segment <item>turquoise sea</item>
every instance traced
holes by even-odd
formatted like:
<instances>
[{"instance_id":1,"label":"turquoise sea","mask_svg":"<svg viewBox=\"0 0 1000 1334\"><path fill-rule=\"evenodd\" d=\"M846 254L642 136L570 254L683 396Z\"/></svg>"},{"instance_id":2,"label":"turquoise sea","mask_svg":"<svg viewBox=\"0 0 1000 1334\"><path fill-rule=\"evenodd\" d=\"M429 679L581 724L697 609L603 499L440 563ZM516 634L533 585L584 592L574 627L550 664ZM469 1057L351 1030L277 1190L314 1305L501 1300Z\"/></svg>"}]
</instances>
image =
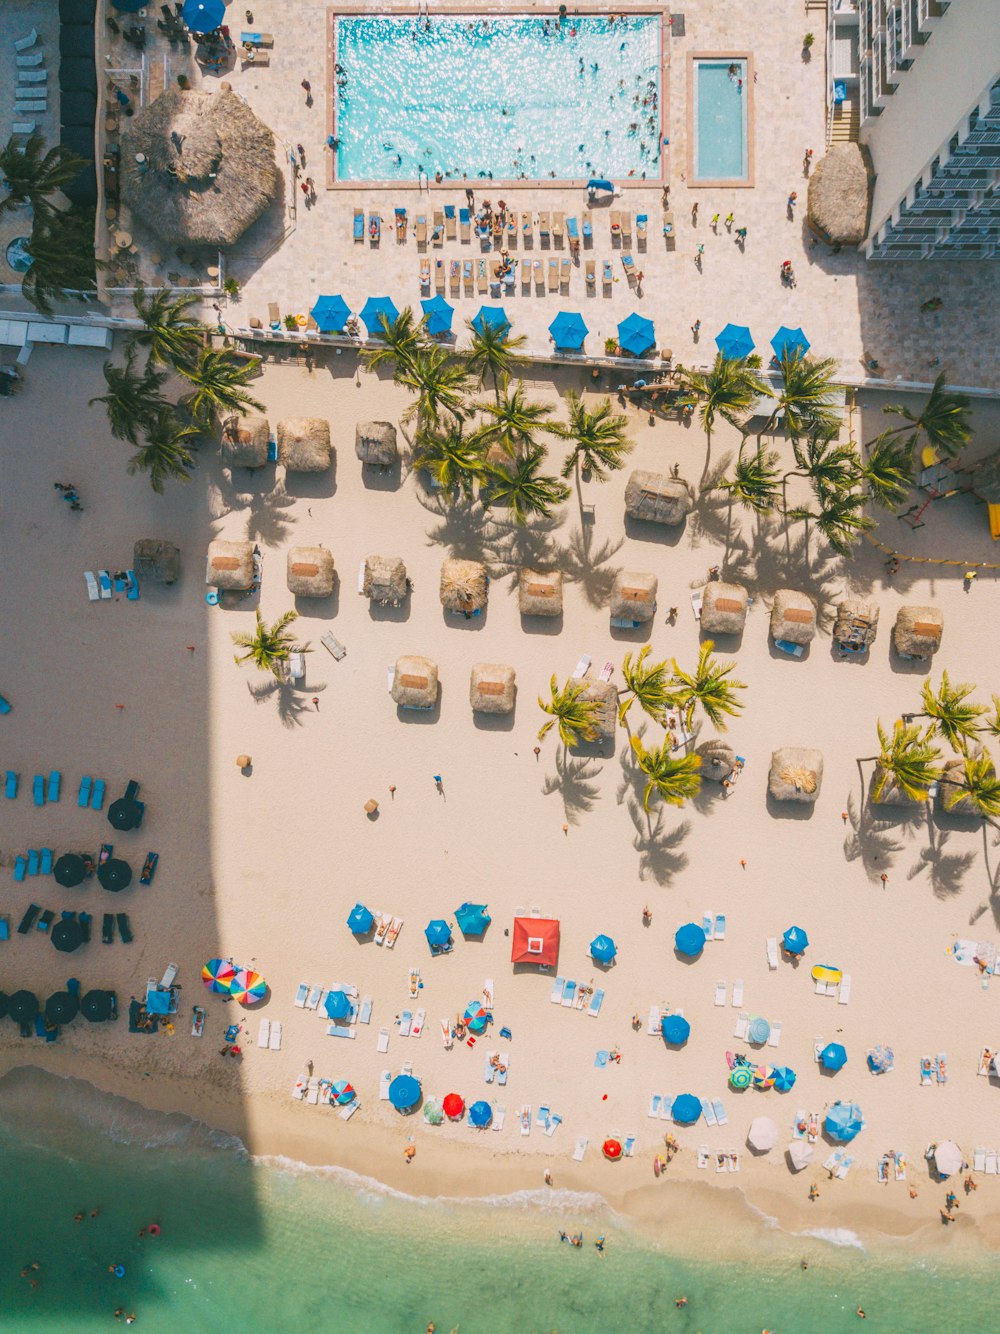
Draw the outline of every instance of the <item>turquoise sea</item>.
<instances>
[{"instance_id":1,"label":"turquoise sea","mask_svg":"<svg viewBox=\"0 0 1000 1334\"><path fill-rule=\"evenodd\" d=\"M116 1307L135 1312L141 1334L211 1334L236 1329L264 1334L423 1331L433 1319L439 1332L471 1334L680 1331L684 1334L807 1334L857 1330L856 1304L867 1310L867 1328L888 1331L970 1331L984 1328L995 1287L988 1258L958 1268L893 1254L877 1259L860 1248L815 1238L781 1239L762 1221L747 1228L738 1262L706 1254L695 1261L670 1253L686 1227L682 1211L665 1192L662 1236L642 1241L596 1199L557 1195L547 1208L519 1198L486 1202L412 1200L342 1173L251 1161L236 1141L181 1117L156 1114L76 1082L20 1069L0 1081L0 1331L83 1334L113 1328ZM557 1232L581 1226L588 1244L579 1252L559 1243ZM34 1291L20 1270L35 1260L40 1264ZM608 1240L602 1257L589 1242L603 1232ZM161 1235L139 1239L138 1230L159 1223ZM121 1279L107 1272L116 1262L126 1269Z\"/></svg>"}]
</instances>

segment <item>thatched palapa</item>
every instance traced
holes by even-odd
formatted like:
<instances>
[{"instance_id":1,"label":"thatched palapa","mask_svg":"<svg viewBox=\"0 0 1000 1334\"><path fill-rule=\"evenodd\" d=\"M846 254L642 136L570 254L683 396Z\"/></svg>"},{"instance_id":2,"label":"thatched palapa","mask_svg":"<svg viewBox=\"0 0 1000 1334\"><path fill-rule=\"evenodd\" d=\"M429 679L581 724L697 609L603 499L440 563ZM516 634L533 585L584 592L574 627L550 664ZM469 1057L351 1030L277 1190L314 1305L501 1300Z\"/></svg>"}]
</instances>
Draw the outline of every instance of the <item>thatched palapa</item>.
<instances>
[{"instance_id":1,"label":"thatched palapa","mask_svg":"<svg viewBox=\"0 0 1000 1334\"><path fill-rule=\"evenodd\" d=\"M437 664L424 657L413 655L403 655L396 662L391 695L397 705L404 708L431 709L437 703L439 681Z\"/></svg>"},{"instance_id":2,"label":"thatched palapa","mask_svg":"<svg viewBox=\"0 0 1000 1334\"><path fill-rule=\"evenodd\" d=\"M846 142L832 145L811 172L808 187L807 222L830 245L857 246L867 235L873 175L868 151L859 144Z\"/></svg>"},{"instance_id":3,"label":"thatched palapa","mask_svg":"<svg viewBox=\"0 0 1000 1334\"><path fill-rule=\"evenodd\" d=\"M775 800L813 804L819 796L823 774L823 757L820 751L811 748L785 747L773 752L768 779L768 793Z\"/></svg>"},{"instance_id":4,"label":"thatched palapa","mask_svg":"<svg viewBox=\"0 0 1000 1334\"><path fill-rule=\"evenodd\" d=\"M470 705L475 712L495 714L507 714L513 711L515 700L515 671L511 666L489 663L477 663L472 666L470 685Z\"/></svg>"},{"instance_id":5,"label":"thatched palapa","mask_svg":"<svg viewBox=\"0 0 1000 1334\"><path fill-rule=\"evenodd\" d=\"M848 599L837 605L836 618L833 629L833 639L844 652L864 653L876 640L879 615L879 608L876 603L859 599Z\"/></svg>"},{"instance_id":6,"label":"thatched palapa","mask_svg":"<svg viewBox=\"0 0 1000 1334\"><path fill-rule=\"evenodd\" d=\"M582 683L583 688L578 698L585 702L592 702L598 704L597 719L601 738L613 740L616 734L618 711L618 697L616 688L609 682L599 680L585 679Z\"/></svg>"},{"instance_id":7,"label":"thatched palapa","mask_svg":"<svg viewBox=\"0 0 1000 1334\"><path fill-rule=\"evenodd\" d=\"M781 589L775 595L770 618L770 631L773 639L803 645L810 643L817 633L817 610L813 599L805 593L788 589Z\"/></svg>"},{"instance_id":8,"label":"thatched palapa","mask_svg":"<svg viewBox=\"0 0 1000 1334\"><path fill-rule=\"evenodd\" d=\"M169 585L175 582L180 576L180 550L174 543L159 539L140 539L135 542L133 552L133 567L137 576L151 581Z\"/></svg>"},{"instance_id":9,"label":"thatched palapa","mask_svg":"<svg viewBox=\"0 0 1000 1334\"><path fill-rule=\"evenodd\" d=\"M221 455L223 462L231 466L254 468L262 467L267 463L270 428L267 418L254 414L243 416L234 413L223 421L221 437Z\"/></svg>"},{"instance_id":10,"label":"thatched palapa","mask_svg":"<svg viewBox=\"0 0 1000 1334\"><path fill-rule=\"evenodd\" d=\"M625 503L626 515L634 519L674 526L681 524L693 507L693 495L689 484L679 477L647 471L634 470L629 477L625 493Z\"/></svg>"},{"instance_id":11,"label":"thatched palapa","mask_svg":"<svg viewBox=\"0 0 1000 1334\"><path fill-rule=\"evenodd\" d=\"M281 176L275 161L275 141L271 130L260 121L242 98L224 88L215 92L167 90L123 125L120 160L122 198L130 210L170 245L231 246L266 209L280 188Z\"/></svg>"},{"instance_id":12,"label":"thatched palapa","mask_svg":"<svg viewBox=\"0 0 1000 1334\"><path fill-rule=\"evenodd\" d=\"M288 472L316 473L325 471L330 467L332 456L331 436L329 423L325 419L313 418L295 418L279 421L277 428L277 445L278 459Z\"/></svg>"},{"instance_id":13,"label":"thatched palapa","mask_svg":"<svg viewBox=\"0 0 1000 1334\"><path fill-rule=\"evenodd\" d=\"M372 555L365 558L361 593L375 603L381 605L399 606L407 594L407 580L405 564L401 558Z\"/></svg>"},{"instance_id":14,"label":"thatched palapa","mask_svg":"<svg viewBox=\"0 0 1000 1334\"><path fill-rule=\"evenodd\" d=\"M938 608L930 606L904 606L899 610L893 632L894 645L897 653L902 657L921 660L929 660L940 646L943 630L943 615Z\"/></svg>"},{"instance_id":15,"label":"thatched palapa","mask_svg":"<svg viewBox=\"0 0 1000 1334\"><path fill-rule=\"evenodd\" d=\"M701 615L701 630L707 634L741 634L744 628L748 609L748 594L746 589L739 585L718 581L710 581L703 590L703 599Z\"/></svg>"},{"instance_id":16,"label":"thatched palapa","mask_svg":"<svg viewBox=\"0 0 1000 1334\"><path fill-rule=\"evenodd\" d=\"M540 571L526 568L521 570L518 583L519 612L523 616L559 617L563 613L563 576L561 571Z\"/></svg>"},{"instance_id":17,"label":"thatched palapa","mask_svg":"<svg viewBox=\"0 0 1000 1334\"><path fill-rule=\"evenodd\" d=\"M317 546L297 546L289 549L287 557L287 584L289 591L298 597L322 598L330 596L333 591L335 575L333 556L325 547Z\"/></svg>"},{"instance_id":18,"label":"thatched palapa","mask_svg":"<svg viewBox=\"0 0 1000 1334\"><path fill-rule=\"evenodd\" d=\"M206 574L206 583L222 590L249 590L253 582L253 545L248 541L234 541L223 539L217 539L209 544Z\"/></svg>"},{"instance_id":19,"label":"thatched palapa","mask_svg":"<svg viewBox=\"0 0 1000 1334\"><path fill-rule=\"evenodd\" d=\"M874 806L902 807L911 811L925 807L926 798L915 798L900 787L890 774L886 779L886 772L881 763L876 762L872 776L871 801ZM884 784L878 798L874 795L880 784Z\"/></svg>"},{"instance_id":20,"label":"thatched palapa","mask_svg":"<svg viewBox=\"0 0 1000 1334\"><path fill-rule=\"evenodd\" d=\"M614 580L610 600L610 612L612 619L644 622L652 619L656 609L657 577L651 573L627 571L619 571Z\"/></svg>"},{"instance_id":21,"label":"thatched palapa","mask_svg":"<svg viewBox=\"0 0 1000 1334\"><path fill-rule=\"evenodd\" d=\"M389 422L365 422L357 424L355 450L357 458L364 464L379 467L390 467L396 463L399 457L396 428Z\"/></svg>"},{"instance_id":22,"label":"thatched palapa","mask_svg":"<svg viewBox=\"0 0 1000 1334\"><path fill-rule=\"evenodd\" d=\"M483 610L487 604L487 569L481 562L448 558L442 563L440 583L440 601L446 611L470 616Z\"/></svg>"},{"instance_id":23,"label":"thatched palapa","mask_svg":"<svg viewBox=\"0 0 1000 1334\"><path fill-rule=\"evenodd\" d=\"M719 738L715 738L696 747L695 753L699 756L702 778L709 779L722 783L734 769L736 764L736 754L734 749L726 742Z\"/></svg>"}]
</instances>

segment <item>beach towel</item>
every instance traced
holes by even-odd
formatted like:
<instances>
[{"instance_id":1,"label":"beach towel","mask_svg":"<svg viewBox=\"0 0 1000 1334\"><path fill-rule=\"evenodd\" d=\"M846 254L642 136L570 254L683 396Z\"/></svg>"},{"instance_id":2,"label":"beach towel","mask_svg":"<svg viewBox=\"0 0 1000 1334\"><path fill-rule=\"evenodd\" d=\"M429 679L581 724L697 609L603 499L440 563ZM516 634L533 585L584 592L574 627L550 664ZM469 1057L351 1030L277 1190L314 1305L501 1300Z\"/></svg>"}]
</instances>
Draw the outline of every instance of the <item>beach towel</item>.
<instances>
[{"instance_id":1,"label":"beach towel","mask_svg":"<svg viewBox=\"0 0 1000 1334\"><path fill-rule=\"evenodd\" d=\"M596 1052L594 1064L596 1068L600 1068L602 1069L607 1067L610 1052L606 1050L600 1050Z\"/></svg>"}]
</instances>

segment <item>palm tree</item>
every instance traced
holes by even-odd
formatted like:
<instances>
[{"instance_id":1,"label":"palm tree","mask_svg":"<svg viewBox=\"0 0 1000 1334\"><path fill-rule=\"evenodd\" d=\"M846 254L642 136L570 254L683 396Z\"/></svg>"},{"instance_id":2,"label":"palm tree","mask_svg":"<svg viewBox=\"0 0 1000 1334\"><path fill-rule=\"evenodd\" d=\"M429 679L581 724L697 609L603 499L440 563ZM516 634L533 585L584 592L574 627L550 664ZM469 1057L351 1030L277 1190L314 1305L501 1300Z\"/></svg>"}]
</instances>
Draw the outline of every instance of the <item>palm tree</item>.
<instances>
[{"instance_id":1,"label":"palm tree","mask_svg":"<svg viewBox=\"0 0 1000 1334\"><path fill-rule=\"evenodd\" d=\"M838 363L832 358L818 360L796 354L783 356L780 361L782 383L780 391L775 395L775 405L761 432L761 436L772 432L782 414L788 434L793 440L807 434L837 430L840 420L833 407L837 395L832 380Z\"/></svg>"},{"instance_id":2,"label":"palm tree","mask_svg":"<svg viewBox=\"0 0 1000 1334\"><path fill-rule=\"evenodd\" d=\"M90 399L90 405L100 401L106 406L111 433L117 438L138 446L138 436L141 431L150 430L156 425L161 413L170 407L159 392L168 377L167 372L158 372L148 364L140 374L134 370L134 352L128 350L125 367L117 367L111 361L104 362L103 371L109 393Z\"/></svg>"},{"instance_id":3,"label":"palm tree","mask_svg":"<svg viewBox=\"0 0 1000 1334\"><path fill-rule=\"evenodd\" d=\"M860 477L867 484L869 497L875 505L888 510L894 509L906 499L913 480L912 451L908 442L891 439L889 433L883 433L865 446L866 455L860 466Z\"/></svg>"},{"instance_id":4,"label":"palm tree","mask_svg":"<svg viewBox=\"0 0 1000 1334\"><path fill-rule=\"evenodd\" d=\"M891 737L878 722L879 754L859 760L859 764L871 761L876 763L876 775L872 790L872 800L878 803L888 785L895 785L912 800L918 802L927 800L929 787L941 777L938 763L940 751L932 742L932 728L924 732L916 725L899 720L895 723Z\"/></svg>"},{"instance_id":5,"label":"palm tree","mask_svg":"<svg viewBox=\"0 0 1000 1334\"><path fill-rule=\"evenodd\" d=\"M177 371L194 386L194 392L187 396L186 404L194 418L205 423L214 415L223 412L239 412L249 407L261 413L265 410L264 404L257 400L243 387L258 370L260 363L258 358L243 360L230 349L207 346L202 348L194 361L177 364Z\"/></svg>"},{"instance_id":6,"label":"palm tree","mask_svg":"<svg viewBox=\"0 0 1000 1334\"><path fill-rule=\"evenodd\" d=\"M710 371L700 372L679 368L679 378L683 389L696 397L701 403L699 414L706 433L706 458L701 481L707 476L711 451L711 435L717 416L740 430L758 399L770 396L770 389L755 367L750 366L747 359L728 358L719 352Z\"/></svg>"},{"instance_id":7,"label":"palm tree","mask_svg":"<svg viewBox=\"0 0 1000 1334\"><path fill-rule=\"evenodd\" d=\"M671 752L669 742L665 740L660 746L647 750L639 737L631 737L631 745L639 768L646 775L647 781L644 793L644 809L648 811L654 793L668 804L680 806L688 799L695 797L701 789L701 758L695 753L675 757Z\"/></svg>"},{"instance_id":8,"label":"palm tree","mask_svg":"<svg viewBox=\"0 0 1000 1334\"><path fill-rule=\"evenodd\" d=\"M792 445L795 467L784 474L782 481L783 493L787 491L787 481L792 477L807 478L821 504L828 497L852 490L858 483L860 463L855 446L851 442L838 443L839 426L812 432L804 439L794 436Z\"/></svg>"},{"instance_id":9,"label":"palm tree","mask_svg":"<svg viewBox=\"0 0 1000 1334\"><path fill-rule=\"evenodd\" d=\"M945 809L951 812L960 806L966 807L996 828L995 821L1000 815L1000 778L997 774L993 760L986 750L974 756L966 754L962 757L962 778L956 781L943 774L940 781L945 790L943 797Z\"/></svg>"},{"instance_id":10,"label":"palm tree","mask_svg":"<svg viewBox=\"0 0 1000 1334\"><path fill-rule=\"evenodd\" d=\"M842 556L849 556L864 532L870 531L876 526L873 518L863 513L866 500L864 495L856 491L843 491L820 497L820 508L815 512L802 508L790 511L787 517L791 520L814 521L819 531L833 549Z\"/></svg>"},{"instance_id":11,"label":"palm tree","mask_svg":"<svg viewBox=\"0 0 1000 1334\"><path fill-rule=\"evenodd\" d=\"M233 655L237 665L252 660L259 670L271 673L281 679L283 667L294 645L294 636L288 633L287 628L299 615L295 610L288 611L270 625L265 624L259 609L256 609L256 629L254 633L232 632L233 643L248 650L244 655Z\"/></svg>"},{"instance_id":12,"label":"palm tree","mask_svg":"<svg viewBox=\"0 0 1000 1334\"><path fill-rule=\"evenodd\" d=\"M412 308L408 306L390 323L383 314L379 319L383 334L376 346L362 350L362 359L370 371L383 364L392 363L398 368L410 364L418 351L427 345L427 338L422 321L416 322Z\"/></svg>"},{"instance_id":13,"label":"palm tree","mask_svg":"<svg viewBox=\"0 0 1000 1334\"><path fill-rule=\"evenodd\" d=\"M634 441L628 436L628 423L625 415L613 413L610 397L605 397L593 412L588 409L580 395L570 389L566 396L569 414L568 422L556 428L557 434L563 438L573 442L573 447L562 468L562 476L567 479L575 470L578 482L581 472L603 483L608 479L608 474L623 469L627 455L634 449Z\"/></svg>"},{"instance_id":14,"label":"palm tree","mask_svg":"<svg viewBox=\"0 0 1000 1334\"><path fill-rule=\"evenodd\" d=\"M951 686L947 670L943 670L941 683L936 693L932 689L929 682L924 682L922 688L923 711L918 714L903 714L905 723L914 717L925 717L931 719L932 731L939 735L956 751L966 752L967 742L978 733L977 721L987 712L985 706L967 702L976 687L965 683Z\"/></svg>"},{"instance_id":15,"label":"palm tree","mask_svg":"<svg viewBox=\"0 0 1000 1334\"><path fill-rule=\"evenodd\" d=\"M461 422L443 424L436 429L425 429L418 433L412 463L415 469L425 469L447 498L451 499L460 494L467 499L472 498L475 482L484 476L485 465L481 450L474 438L464 438Z\"/></svg>"},{"instance_id":16,"label":"palm tree","mask_svg":"<svg viewBox=\"0 0 1000 1334\"><path fill-rule=\"evenodd\" d=\"M132 335L128 344L130 348L147 347L151 363L175 366L195 359L207 328L199 320L187 318L187 311L201 299L193 294L186 294L174 299L166 289L156 290L149 296L141 285L133 295L133 304L145 327Z\"/></svg>"},{"instance_id":17,"label":"palm tree","mask_svg":"<svg viewBox=\"0 0 1000 1334\"><path fill-rule=\"evenodd\" d=\"M403 413L404 420L416 417L419 429L437 424L445 412L458 421L464 414L464 394L468 384L468 373L462 362L454 358L444 349L437 346L417 346L409 359L400 363L395 375L395 382L417 393L417 401Z\"/></svg>"},{"instance_id":18,"label":"palm tree","mask_svg":"<svg viewBox=\"0 0 1000 1334\"><path fill-rule=\"evenodd\" d=\"M105 262L95 257L93 228L94 224L93 211L75 206L62 211L48 210L35 213L30 240L27 245L32 262L22 281L22 293L26 300L44 315L52 315L54 301L68 298L81 299L96 292L96 271L106 267Z\"/></svg>"},{"instance_id":19,"label":"palm tree","mask_svg":"<svg viewBox=\"0 0 1000 1334\"><path fill-rule=\"evenodd\" d=\"M764 450L760 444L754 454L744 458L742 446L731 478L722 477L716 487L729 495L730 507L735 503L757 515L765 515L774 511L779 494L780 476L777 466L779 456L776 451Z\"/></svg>"},{"instance_id":20,"label":"palm tree","mask_svg":"<svg viewBox=\"0 0 1000 1334\"><path fill-rule=\"evenodd\" d=\"M1000 696L992 695L992 702L993 708L986 721L986 725L976 730L987 733L1000 738Z\"/></svg>"},{"instance_id":21,"label":"palm tree","mask_svg":"<svg viewBox=\"0 0 1000 1334\"><path fill-rule=\"evenodd\" d=\"M468 370L477 377L481 388L485 384L487 375L491 376L497 403L500 397L499 386L503 377L509 377L512 369L520 359L515 355L516 350L524 346L526 340L524 335L512 336L508 325L492 325L482 321L478 326L471 320L466 323L472 335L472 344L467 356Z\"/></svg>"},{"instance_id":22,"label":"palm tree","mask_svg":"<svg viewBox=\"0 0 1000 1334\"><path fill-rule=\"evenodd\" d=\"M197 426L179 421L174 411L168 406L164 406L153 423L146 428L145 441L131 457L127 466L128 474L147 473L153 490L158 494L163 494L165 480L170 479L185 482L190 481L190 471L195 465L195 460L186 443L199 434Z\"/></svg>"},{"instance_id":23,"label":"palm tree","mask_svg":"<svg viewBox=\"0 0 1000 1334\"><path fill-rule=\"evenodd\" d=\"M43 137L35 131L21 144L10 138L0 151L0 183L7 191L7 197L0 201L0 216L24 203L30 203L36 217L50 212L49 196L73 180L86 165L86 161L58 143L46 151Z\"/></svg>"},{"instance_id":24,"label":"palm tree","mask_svg":"<svg viewBox=\"0 0 1000 1334\"><path fill-rule=\"evenodd\" d=\"M510 377L505 375L501 380L501 388L496 402L484 401L473 404L473 409L483 414L487 420L478 427L475 434L486 450L496 445L512 458L535 445L537 432L557 429L546 422L552 410L548 404L525 401L525 385L519 379L514 389L510 390Z\"/></svg>"},{"instance_id":25,"label":"palm tree","mask_svg":"<svg viewBox=\"0 0 1000 1334\"><path fill-rule=\"evenodd\" d=\"M489 494L484 501L486 508L501 506L511 508L517 525L524 525L530 515L548 516L552 507L562 503L570 496L570 490L558 477L539 473L546 456L545 447L535 444L505 466L486 465L486 472L489 479Z\"/></svg>"},{"instance_id":26,"label":"palm tree","mask_svg":"<svg viewBox=\"0 0 1000 1334\"><path fill-rule=\"evenodd\" d=\"M735 662L723 663L711 660L715 642L707 640L701 644L698 661L693 673L682 672L674 659L672 678L670 682L670 695L673 703L684 710L685 729L689 729L697 706L701 707L708 718L719 731L726 731L725 716L738 716L743 707L734 692L746 689L745 683L727 679L735 668Z\"/></svg>"},{"instance_id":27,"label":"palm tree","mask_svg":"<svg viewBox=\"0 0 1000 1334\"><path fill-rule=\"evenodd\" d=\"M553 674L550 681L550 699L537 698L540 708L551 716L538 731L538 739L542 740L553 727L557 727L559 738L563 745L570 748L582 742L594 742L600 736L599 703L579 698L584 688L582 683L569 681L560 689L557 677Z\"/></svg>"},{"instance_id":28,"label":"palm tree","mask_svg":"<svg viewBox=\"0 0 1000 1334\"><path fill-rule=\"evenodd\" d=\"M633 703L637 703L646 714L662 725L671 702L669 686L668 665L665 661L646 665L645 660L651 649L651 645L645 644L634 661L631 653L626 653L622 667L625 689L619 692L619 721L623 723Z\"/></svg>"},{"instance_id":29,"label":"palm tree","mask_svg":"<svg viewBox=\"0 0 1000 1334\"><path fill-rule=\"evenodd\" d=\"M939 455L950 457L957 455L967 444L973 433L970 418L970 405L967 397L945 388L945 372L941 372L936 379L929 396L921 411L915 414L903 405L885 405L883 412L904 418L904 424L891 429L887 435L906 434L912 450L922 435L926 444Z\"/></svg>"}]
</instances>

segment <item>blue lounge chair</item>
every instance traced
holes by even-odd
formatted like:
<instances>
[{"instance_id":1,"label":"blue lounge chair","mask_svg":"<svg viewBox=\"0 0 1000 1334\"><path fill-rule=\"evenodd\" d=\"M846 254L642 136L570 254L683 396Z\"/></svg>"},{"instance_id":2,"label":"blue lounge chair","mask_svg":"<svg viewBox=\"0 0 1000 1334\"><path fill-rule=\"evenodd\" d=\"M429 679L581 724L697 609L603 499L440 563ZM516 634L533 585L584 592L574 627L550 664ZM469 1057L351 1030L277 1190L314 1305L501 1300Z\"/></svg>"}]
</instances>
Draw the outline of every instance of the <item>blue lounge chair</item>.
<instances>
[{"instance_id":1,"label":"blue lounge chair","mask_svg":"<svg viewBox=\"0 0 1000 1334\"><path fill-rule=\"evenodd\" d=\"M42 848L40 858L40 873L47 875L52 874L53 866L53 852L51 848Z\"/></svg>"},{"instance_id":2,"label":"blue lounge chair","mask_svg":"<svg viewBox=\"0 0 1000 1334\"><path fill-rule=\"evenodd\" d=\"M797 658L801 658L804 654L804 646L799 644L795 644L789 641L774 639L775 647L785 654Z\"/></svg>"},{"instance_id":3,"label":"blue lounge chair","mask_svg":"<svg viewBox=\"0 0 1000 1334\"><path fill-rule=\"evenodd\" d=\"M6 770L5 787L5 797L8 799L15 799L17 795L18 777L17 772Z\"/></svg>"},{"instance_id":4,"label":"blue lounge chair","mask_svg":"<svg viewBox=\"0 0 1000 1334\"><path fill-rule=\"evenodd\" d=\"M609 285L613 283L613 273L611 265L609 261L605 260L603 263L603 270L602 275L604 284Z\"/></svg>"},{"instance_id":5,"label":"blue lounge chair","mask_svg":"<svg viewBox=\"0 0 1000 1334\"><path fill-rule=\"evenodd\" d=\"M37 923L37 930L44 933L48 931L55 918L55 913L51 910L46 909L42 913Z\"/></svg>"},{"instance_id":6,"label":"blue lounge chair","mask_svg":"<svg viewBox=\"0 0 1000 1334\"><path fill-rule=\"evenodd\" d=\"M15 858L14 871L14 880L21 883L25 878L27 867L27 861L23 856L19 855Z\"/></svg>"},{"instance_id":7,"label":"blue lounge chair","mask_svg":"<svg viewBox=\"0 0 1000 1334\"><path fill-rule=\"evenodd\" d=\"M58 1028L54 1026L50 1029L46 1029L45 1018L40 1014L34 1019L34 1029L36 1036L42 1038L47 1042L54 1042L58 1036Z\"/></svg>"},{"instance_id":8,"label":"blue lounge chair","mask_svg":"<svg viewBox=\"0 0 1000 1334\"><path fill-rule=\"evenodd\" d=\"M0 915L0 942L8 941L10 937L10 931L9 918L5 915Z\"/></svg>"},{"instance_id":9,"label":"blue lounge chair","mask_svg":"<svg viewBox=\"0 0 1000 1334\"><path fill-rule=\"evenodd\" d=\"M45 780L43 775L37 773L33 780L33 797L35 806L41 806L45 804Z\"/></svg>"},{"instance_id":10,"label":"blue lounge chair","mask_svg":"<svg viewBox=\"0 0 1000 1334\"><path fill-rule=\"evenodd\" d=\"M28 849L27 873L31 876L37 876L39 872L39 852L35 849Z\"/></svg>"},{"instance_id":11,"label":"blue lounge chair","mask_svg":"<svg viewBox=\"0 0 1000 1334\"><path fill-rule=\"evenodd\" d=\"M579 248L580 240L578 226L576 218L571 216L567 219L566 228L571 250L575 250Z\"/></svg>"},{"instance_id":12,"label":"blue lounge chair","mask_svg":"<svg viewBox=\"0 0 1000 1334\"><path fill-rule=\"evenodd\" d=\"M91 914L84 912L80 912L78 916L78 920L82 929L83 935L83 943L89 943L91 932Z\"/></svg>"},{"instance_id":13,"label":"blue lounge chair","mask_svg":"<svg viewBox=\"0 0 1000 1334\"><path fill-rule=\"evenodd\" d=\"M460 235L463 242L468 241L470 237L471 218L469 209L464 207L459 209L459 215Z\"/></svg>"},{"instance_id":14,"label":"blue lounge chair","mask_svg":"<svg viewBox=\"0 0 1000 1334\"><path fill-rule=\"evenodd\" d=\"M105 791L105 784L104 780L96 780L93 787L93 793L91 801L91 808L95 810L101 810L103 806Z\"/></svg>"},{"instance_id":15,"label":"blue lounge chair","mask_svg":"<svg viewBox=\"0 0 1000 1334\"><path fill-rule=\"evenodd\" d=\"M40 906L32 902L26 910L17 929L19 934L27 934L31 929L40 911Z\"/></svg>"},{"instance_id":16,"label":"blue lounge chair","mask_svg":"<svg viewBox=\"0 0 1000 1334\"><path fill-rule=\"evenodd\" d=\"M102 935L102 943L108 944L112 944L114 939L115 919L113 914L109 913L103 914Z\"/></svg>"},{"instance_id":17,"label":"blue lounge chair","mask_svg":"<svg viewBox=\"0 0 1000 1334\"><path fill-rule=\"evenodd\" d=\"M150 885L156 870L159 854L153 851L149 851L144 862L141 873L139 883L143 885Z\"/></svg>"},{"instance_id":18,"label":"blue lounge chair","mask_svg":"<svg viewBox=\"0 0 1000 1334\"><path fill-rule=\"evenodd\" d=\"M119 913L115 916L120 937L123 943L127 944L132 942L133 938L133 934L130 927L127 913Z\"/></svg>"},{"instance_id":19,"label":"blue lounge chair","mask_svg":"<svg viewBox=\"0 0 1000 1334\"><path fill-rule=\"evenodd\" d=\"M368 228L369 239L372 244L378 244L380 241L381 216L377 213L371 213L369 216L369 230Z\"/></svg>"},{"instance_id":20,"label":"blue lounge chair","mask_svg":"<svg viewBox=\"0 0 1000 1334\"><path fill-rule=\"evenodd\" d=\"M357 242L363 242L365 227L363 210L355 210L353 222L353 239Z\"/></svg>"},{"instance_id":21,"label":"blue lounge chair","mask_svg":"<svg viewBox=\"0 0 1000 1334\"><path fill-rule=\"evenodd\" d=\"M11 710L11 706L8 700L4 697L0 695L0 714L8 714Z\"/></svg>"},{"instance_id":22,"label":"blue lounge chair","mask_svg":"<svg viewBox=\"0 0 1000 1334\"><path fill-rule=\"evenodd\" d=\"M593 234L591 222L587 216L584 216L582 227L582 231L584 240L587 241L591 240Z\"/></svg>"},{"instance_id":23,"label":"blue lounge chair","mask_svg":"<svg viewBox=\"0 0 1000 1334\"><path fill-rule=\"evenodd\" d=\"M100 570L98 573L101 598L106 600L112 598L113 587L110 572L106 570Z\"/></svg>"},{"instance_id":24,"label":"blue lounge chair","mask_svg":"<svg viewBox=\"0 0 1000 1334\"><path fill-rule=\"evenodd\" d=\"M629 254L622 254L621 261L627 277L630 279L635 275L635 267L633 257Z\"/></svg>"},{"instance_id":25,"label":"blue lounge chair","mask_svg":"<svg viewBox=\"0 0 1000 1334\"><path fill-rule=\"evenodd\" d=\"M93 781L91 777L86 775L81 779L78 796L78 806L82 808L88 807L90 802Z\"/></svg>"},{"instance_id":26,"label":"blue lounge chair","mask_svg":"<svg viewBox=\"0 0 1000 1334\"><path fill-rule=\"evenodd\" d=\"M127 600L139 600L140 594L139 585L134 571L130 569L126 573Z\"/></svg>"},{"instance_id":27,"label":"blue lounge chair","mask_svg":"<svg viewBox=\"0 0 1000 1334\"><path fill-rule=\"evenodd\" d=\"M57 803L60 797L61 771L52 771L49 776L48 785L47 800L52 803Z\"/></svg>"}]
</instances>

